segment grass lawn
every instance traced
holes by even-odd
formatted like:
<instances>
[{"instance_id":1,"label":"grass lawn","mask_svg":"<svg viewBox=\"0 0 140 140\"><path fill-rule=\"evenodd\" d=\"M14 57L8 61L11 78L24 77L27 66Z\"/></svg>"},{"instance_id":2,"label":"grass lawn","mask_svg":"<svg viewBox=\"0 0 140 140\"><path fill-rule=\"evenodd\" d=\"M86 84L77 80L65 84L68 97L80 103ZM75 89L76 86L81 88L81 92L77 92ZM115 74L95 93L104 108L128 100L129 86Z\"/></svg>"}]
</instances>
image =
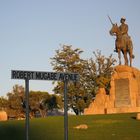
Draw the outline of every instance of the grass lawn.
<instances>
[{"instance_id":1,"label":"grass lawn","mask_svg":"<svg viewBox=\"0 0 140 140\"><path fill-rule=\"evenodd\" d=\"M131 114L124 114L104 115L99 115L79 116L69 116L69 140L140 140L140 121L139 121L135 119L136 115L137 114L133 113ZM64 133L63 135L64 130L63 123L63 118L62 116L60 117L48 117L44 119L34 119L30 120L30 140L63 140L64 138ZM8 121L6 122L0 122L0 140L25 140L25 121ZM78 130L73 128L73 127L81 124L87 124L89 129L85 130Z\"/></svg>"}]
</instances>

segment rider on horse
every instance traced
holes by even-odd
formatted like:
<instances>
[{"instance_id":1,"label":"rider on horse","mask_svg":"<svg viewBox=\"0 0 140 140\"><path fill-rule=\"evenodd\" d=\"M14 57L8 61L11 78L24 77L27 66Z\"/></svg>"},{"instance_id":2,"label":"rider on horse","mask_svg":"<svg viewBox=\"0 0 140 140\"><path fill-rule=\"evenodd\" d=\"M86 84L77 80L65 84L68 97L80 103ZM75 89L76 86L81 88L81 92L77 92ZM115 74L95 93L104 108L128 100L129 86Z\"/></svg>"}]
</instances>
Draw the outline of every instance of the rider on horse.
<instances>
[{"instance_id":1,"label":"rider on horse","mask_svg":"<svg viewBox=\"0 0 140 140\"><path fill-rule=\"evenodd\" d=\"M126 19L125 17L122 17L120 21L121 25L119 27L120 30L122 35L122 40L126 40L124 41L128 40L131 40L130 36L128 34L128 25L125 23ZM117 48L116 46L114 51L117 52L118 52ZM129 48L128 47L128 49L129 49Z\"/></svg>"},{"instance_id":2,"label":"rider on horse","mask_svg":"<svg viewBox=\"0 0 140 140\"><path fill-rule=\"evenodd\" d=\"M112 25L112 27L110 31L109 30L110 35L112 35L116 36L115 45L115 52L119 53L118 54L119 61L119 65L121 65L121 52L123 53L125 65L129 65L128 64L127 52L129 54L129 58L130 66L132 66L132 59L134 58L133 51L133 44L131 39L129 35L128 34L128 26L129 25L125 24L125 19L124 17L120 19L121 24L118 28L118 25L117 24L113 24L113 23L108 15L110 21Z\"/></svg>"}]
</instances>

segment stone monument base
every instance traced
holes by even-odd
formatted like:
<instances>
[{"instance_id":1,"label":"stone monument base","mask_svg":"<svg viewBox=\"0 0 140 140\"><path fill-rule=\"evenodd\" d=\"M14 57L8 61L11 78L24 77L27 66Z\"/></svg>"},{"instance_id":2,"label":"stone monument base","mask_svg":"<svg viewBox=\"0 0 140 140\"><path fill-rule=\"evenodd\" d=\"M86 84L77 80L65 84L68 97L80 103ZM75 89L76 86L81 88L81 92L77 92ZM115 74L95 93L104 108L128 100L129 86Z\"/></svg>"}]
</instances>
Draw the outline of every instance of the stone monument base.
<instances>
[{"instance_id":1,"label":"stone monument base","mask_svg":"<svg viewBox=\"0 0 140 140\"><path fill-rule=\"evenodd\" d=\"M114 73L112 76L110 86L111 84L110 94L108 95L107 96L104 88L100 88L96 96L94 101L89 105L89 107L84 110L84 113L85 115L90 114L105 114L120 113L139 112L140 112L140 71L137 69L132 67L121 65L114 67Z\"/></svg>"},{"instance_id":2,"label":"stone monument base","mask_svg":"<svg viewBox=\"0 0 140 140\"><path fill-rule=\"evenodd\" d=\"M5 121L9 118L7 118L7 113L4 111L0 111L0 121Z\"/></svg>"}]
</instances>

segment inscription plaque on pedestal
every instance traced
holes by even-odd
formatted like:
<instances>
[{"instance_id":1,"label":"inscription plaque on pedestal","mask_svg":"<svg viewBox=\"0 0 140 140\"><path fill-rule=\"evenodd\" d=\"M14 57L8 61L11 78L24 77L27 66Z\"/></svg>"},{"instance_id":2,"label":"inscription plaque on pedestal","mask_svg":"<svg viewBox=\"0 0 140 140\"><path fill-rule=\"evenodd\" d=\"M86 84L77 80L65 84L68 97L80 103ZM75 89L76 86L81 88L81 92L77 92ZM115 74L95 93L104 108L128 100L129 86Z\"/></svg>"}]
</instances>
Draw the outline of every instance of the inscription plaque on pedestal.
<instances>
[{"instance_id":1,"label":"inscription plaque on pedestal","mask_svg":"<svg viewBox=\"0 0 140 140\"><path fill-rule=\"evenodd\" d=\"M131 103L130 96L129 86L129 82L128 78L124 79L116 79L115 82L115 107L130 107Z\"/></svg>"}]
</instances>

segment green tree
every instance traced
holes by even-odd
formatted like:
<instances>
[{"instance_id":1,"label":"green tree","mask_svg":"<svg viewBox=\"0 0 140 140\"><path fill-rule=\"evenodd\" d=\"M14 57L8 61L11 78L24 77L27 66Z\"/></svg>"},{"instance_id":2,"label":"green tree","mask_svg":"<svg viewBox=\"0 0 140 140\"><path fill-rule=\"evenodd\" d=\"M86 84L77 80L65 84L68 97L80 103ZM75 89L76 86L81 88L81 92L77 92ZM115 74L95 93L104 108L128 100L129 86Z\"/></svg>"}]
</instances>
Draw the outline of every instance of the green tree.
<instances>
[{"instance_id":1,"label":"green tree","mask_svg":"<svg viewBox=\"0 0 140 140\"><path fill-rule=\"evenodd\" d=\"M113 65L114 67L116 60L112 57L112 53L109 57L105 57L105 56L101 54L101 51L96 51L98 52L93 52L93 58L91 58L87 61L85 65L86 65L86 66L83 73L84 73L83 80L84 85L85 89L89 94L90 92L92 97L92 95L94 96L96 95L98 88L102 87L105 88L106 92L109 93L110 88L110 84L111 76L114 71Z\"/></svg>"},{"instance_id":2,"label":"green tree","mask_svg":"<svg viewBox=\"0 0 140 140\"><path fill-rule=\"evenodd\" d=\"M14 88L13 89L11 93L10 91L7 95L8 99L6 100L8 100L7 105L8 103L7 110L8 116L17 116L15 117L21 116L19 115L24 113L24 110L22 106L22 100L24 96L24 88L22 86L16 85L12 87Z\"/></svg>"},{"instance_id":3,"label":"green tree","mask_svg":"<svg viewBox=\"0 0 140 140\"><path fill-rule=\"evenodd\" d=\"M83 73L85 66L85 60L81 59L81 57L80 56L83 51L82 50L77 48L75 49L72 48L72 46L63 45L61 50L56 50L56 54L52 59L51 57L53 69L54 70L57 72L63 72L74 73L78 73L80 76L80 80L83 75ZM79 103L79 100L83 100L83 102L87 103L84 99L87 96L82 83L81 82L83 81L80 81L76 83L70 82L68 84L68 97L69 107L70 107L74 110L76 114L78 114L84 110L81 110L77 104ZM54 92L57 94L63 95L62 96L63 99L64 86L64 83L60 81L58 81L54 89Z\"/></svg>"},{"instance_id":4,"label":"green tree","mask_svg":"<svg viewBox=\"0 0 140 140\"><path fill-rule=\"evenodd\" d=\"M7 94L7 106L6 111L7 109L8 116L13 116L17 118L23 116L25 117L26 100L25 97L25 90L23 86L15 85L14 87L13 85L13 90ZM37 111L42 115L40 116L45 117L46 115L47 110L45 105L44 102L48 97L49 99L49 95L50 96L48 92L32 91L30 91L29 94L29 105L30 113L30 117L34 117L34 116Z\"/></svg>"},{"instance_id":5,"label":"green tree","mask_svg":"<svg viewBox=\"0 0 140 140\"><path fill-rule=\"evenodd\" d=\"M40 117L46 117L48 109L49 110L53 110L51 109L58 107L56 108L61 108L62 106L62 101L60 97L55 95L52 95L47 92L35 91L30 91L29 94L29 101L30 117L34 117L37 112L42 116ZM23 86L15 85L14 87L13 85L13 90L7 94L7 99L2 97L0 99L0 109L2 109L4 108L8 114L9 117L14 117L16 118L25 116L25 111L26 105L25 100L26 102L25 95L25 90ZM47 101L49 102L46 102Z\"/></svg>"},{"instance_id":6,"label":"green tree","mask_svg":"<svg viewBox=\"0 0 140 140\"><path fill-rule=\"evenodd\" d=\"M105 56L101 54L101 51L93 52L93 58L88 59L90 60L85 60L81 59L80 55L84 52L77 48L73 50L72 46L63 45L61 49L57 50L56 49L56 54L52 59L52 63L53 69L57 72L70 72L78 73L80 76L80 81L75 84L71 82L68 83L68 97L69 107L71 107L77 115L84 111L84 108L88 106L91 102L94 96L96 95L97 91L100 87L104 87L108 94L109 93L111 76L113 72L113 65L115 64L116 60L110 55L109 57L105 57ZM56 94L60 94L63 98L64 83L60 81L61 82L57 82L56 87L55 85L54 91Z\"/></svg>"},{"instance_id":7,"label":"green tree","mask_svg":"<svg viewBox=\"0 0 140 140\"><path fill-rule=\"evenodd\" d=\"M52 111L54 109L62 108L62 98L59 97L61 96L55 95L50 95L50 98L46 99L45 102L46 105L49 111L50 109Z\"/></svg>"},{"instance_id":8,"label":"green tree","mask_svg":"<svg viewBox=\"0 0 140 140\"><path fill-rule=\"evenodd\" d=\"M86 106L86 102L82 99L79 99L76 105L76 106L78 109L80 115L82 111L83 113L83 109L84 110Z\"/></svg>"},{"instance_id":9,"label":"green tree","mask_svg":"<svg viewBox=\"0 0 140 140\"><path fill-rule=\"evenodd\" d=\"M6 109L8 106L8 100L4 97L0 97L0 110L6 110Z\"/></svg>"},{"instance_id":10,"label":"green tree","mask_svg":"<svg viewBox=\"0 0 140 140\"><path fill-rule=\"evenodd\" d=\"M30 111L32 115L32 117L36 114L34 113L40 112L38 113L42 116L40 117L46 117L48 109L45 103L45 100L50 99L50 96L48 92L34 91L30 91L29 101L30 107Z\"/></svg>"}]
</instances>

